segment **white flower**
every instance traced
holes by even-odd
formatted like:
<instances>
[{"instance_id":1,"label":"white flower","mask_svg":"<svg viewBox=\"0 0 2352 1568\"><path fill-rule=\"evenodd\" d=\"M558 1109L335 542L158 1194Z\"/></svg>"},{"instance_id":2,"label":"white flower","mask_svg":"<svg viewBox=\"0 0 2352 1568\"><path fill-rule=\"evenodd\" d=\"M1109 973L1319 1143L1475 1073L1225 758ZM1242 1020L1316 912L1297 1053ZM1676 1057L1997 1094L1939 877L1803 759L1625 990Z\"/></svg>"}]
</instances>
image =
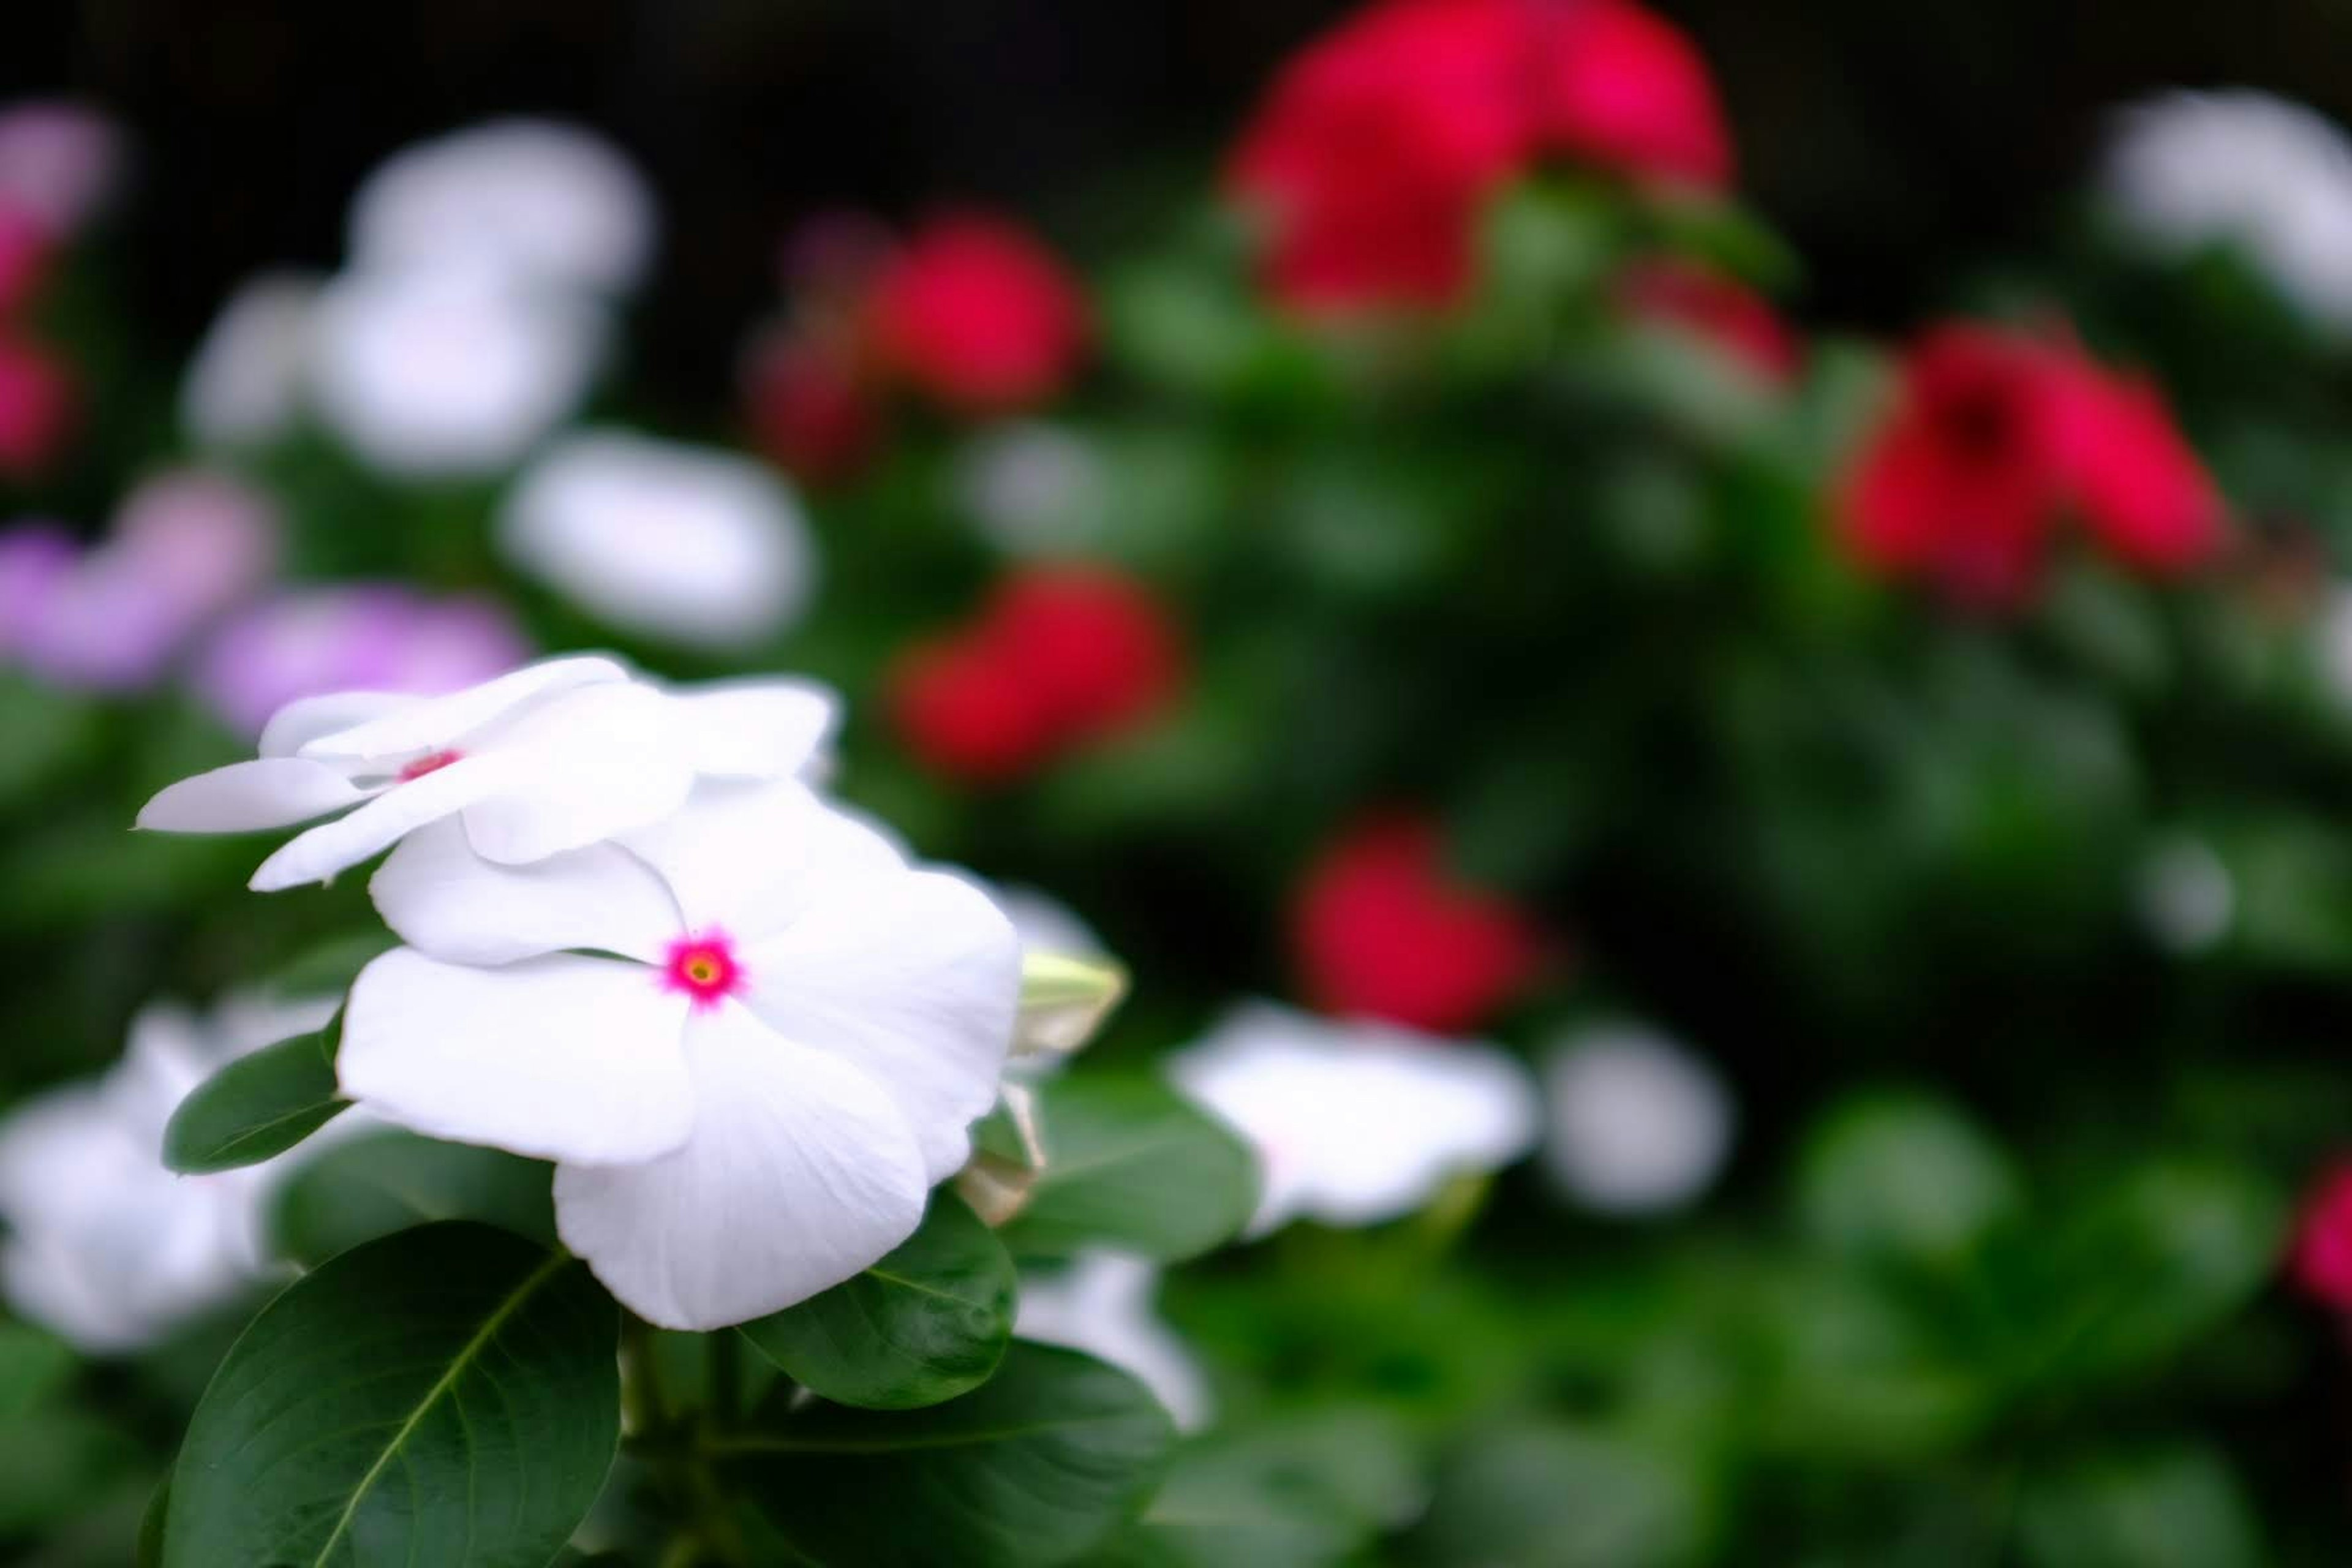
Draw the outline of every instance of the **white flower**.
<instances>
[{"instance_id":1,"label":"white flower","mask_svg":"<svg viewBox=\"0 0 2352 1568\"><path fill-rule=\"evenodd\" d=\"M201 445L230 447L257 445L283 437L293 426L302 405L322 283L317 277L273 271L248 279L226 302L200 342L181 388L181 417L185 429Z\"/></svg>"},{"instance_id":2,"label":"white flower","mask_svg":"<svg viewBox=\"0 0 2352 1568\"><path fill-rule=\"evenodd\" d=\"M1234 1009L1205 1039L1170 1058L1169 1070L1179 1087L1242 1131L1259 1152L1263 1187L1252 1233L1264 1234L1303 1214L1336 1226L1367 1225L1399 1217L1423 1206L1453 1175L1490 1171L1520 1159L1535 1143L1539 1123L1538 1096L1524 1067L1492 1046L1440 1040L1370 1021L1334 1022L1258 1002Z\"/></svg>"},{"instance_id":3,"label":"white flower","mask_svg":"<svg viewBox=\"0 0 2352 1568\"><path fill-rule=\"evenodd\" d=\"M1650 1214L1676 1208L1694 1199L1714 1181L1728 1152L1734 1121L1730 1101L1717 1076L1699 1059L1664 1036L1635 1024L1610 1024L1576 1031L1558 1045L1542 1066L1550 1124L1545 1161L1561 1190L1575 1202L1612 1215Z\"/></svg>"},{"instance_id":4,"label":"white flower","mask_svg":"<svg viewBox=\"0 0 2352 1568\"><path fill-rule=\"evenodd\" d=\"M788 681L740 681L670 692L634 679L613 659L584 657L542 661L457 693L429 698L361 691L299 700L279 710L261 733L258 760L232 764L166 787L139 815L140 827L175 832L239 832L278 827L357 807L294 838L262 863L250 882L259 891L326 880L423 826L456 814L473 849L499 862L523 863L652 824L683 805L698 776L761 780L790 777L821 753L834 720L833 702L814 688Z\"/></svg>"},{"instance_id":5,"label":"white flower","mask_svg":"<svg viewBox=\"0 0 2352 1568\"><path fill-rule=\"evenodd\" d=\"M2305 106L2257 91L2168 92L2118 115L2102 171L2105 195L2121 220L2152 247L2180 253L2224 242L2238 245L2291 301L2335 330L2352 331L2352 142L2332 121Z\"/></svg>"},{"instance_id":6,"label":"white flower","mask_svg":"<svg viewBox=\"0 0 2352 1568\"><path fill-rule=\"evenodd\" d=\"M311 386L322 420L361 459L390 474L413 478L481 476L509 468L583 402L602 359L608 323L600 306L530 289L499 273L477 266L445 265L424 268L360 268L339 275L323 290L316 319Z\"/></svg>"},{"instance_id":7,"label":"white flower","mask_svg":"<svg viewBox=\"0 0 2352 1568\"><path fill-rule=\"evenodd\" d=\"M625 292L641 280L652 255L656 224L653 198L641 175L616 148L582 127L552 121L511 118L462 130L405 148L378 167L360 188L352 209L350 250L356 264L404 269L460 259L488 266L526 283Z\"/></svg>"},{"instance_id":8,"label":"white flower","mask_svg":"<svg viewBox=\"0 0 2352 1568\"><path fill-rule=\"evenodd\" d=\"M1107 1249L1082 1252L1058 1273L1023 1277L1015 1332L1025 1340L1078 1350L1130 1373L1152 1391L1182 1431L1198 1431L1212 1420L1214 1405L1199 1366L1184 1342L1160 1320L1153 1307L1160 1272L1148 1260Z\"/></svg>"},{"instance_id":9,"label":"white flower","mask_svg":"<svg viewBox=\"0 0 2352 1568\"><path fill-rule=\"evenodd\" d=\"M650 829L525 867L498 867L477 857L454 822L410 834L371 885L379 911L407 943L363 971L349 999L338 1070L346 1094L391 1121L428 1135L555 1160L559 1234L625 1305L662 1326L709 1330L785 1308L868 1267L915 1230L931 1186L964 1163L971 1122L993 1103L1018 997L1019 951L1009 925L977 889L951 876L910 869L886 841L792 784L710 788L688 809Z\"/></svg>"},{"instance_id":10,"label":"white flower","mask_svg":"<svg viewBox=\"0 0 2352 1568\"><path fill-rule=\"evenodd\" d=\"M731 454L614 431L594 431L567 437L534 462L505 501L498 526L499 547L515 566L612 626L678 644L719 649L749 647L772 637L800 614L811 595L815 571L814 544L792 491L766 468Z\"/></svg>"},{"instance_id":11,"label":"white flower","mask_svg":"<svg viewBox=\"0 0 2352 1568\"><path fill-rule=\"evenodd\" d=\"M103 1077L47 1091L18 1106L0 1125L0 1210L10 1233L0 1251L0 1282L15 1309L93 1354L127 1352L153 1343L180 1323L231 1298L259 1273L258 1201L270 1177L265 1166L192 1177L174 1174L160 1162L164 1126L184 1096L228 1059L274 1041L323 1026L333 1003L288 1006L246 999L225 1003L207 1026L177 1006L150 1006L134 1020L126 1056Z\"/></svg>"}]
</instances>

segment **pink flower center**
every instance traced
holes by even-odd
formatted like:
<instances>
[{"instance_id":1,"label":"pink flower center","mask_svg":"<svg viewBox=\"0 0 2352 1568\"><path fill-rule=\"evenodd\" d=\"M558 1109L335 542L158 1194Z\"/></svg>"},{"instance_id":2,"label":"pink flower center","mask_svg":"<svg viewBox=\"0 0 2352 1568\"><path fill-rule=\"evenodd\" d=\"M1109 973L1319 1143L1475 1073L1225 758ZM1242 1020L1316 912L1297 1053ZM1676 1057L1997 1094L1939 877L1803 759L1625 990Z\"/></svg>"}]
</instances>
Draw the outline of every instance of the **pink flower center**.
<instances>
[{"instance_id":1,"label":"pink flower center","mask_svg":"<svg viewBox=\"0 0 2352 1568\"><path fill-rule=\"evenodd\" d=\"M407 764L397 774L397 783L408 783L440 770L461 759L462 753L456 750L444 750L428 754Z\"/></svg>"},{"instance_id":2,"label":"pink flower center","mask_svg":"<svg viewBox=\"0 0 2352 1568\"><path fill-rule=\"evenodd\" d=\"M669 946L664 971L664 988L688 996L698 1010L714 1007L720 1001L742 989L745 973L734 952L731 942L723 932L713 931L677 938Z\"/></svg>"}]
</instances>

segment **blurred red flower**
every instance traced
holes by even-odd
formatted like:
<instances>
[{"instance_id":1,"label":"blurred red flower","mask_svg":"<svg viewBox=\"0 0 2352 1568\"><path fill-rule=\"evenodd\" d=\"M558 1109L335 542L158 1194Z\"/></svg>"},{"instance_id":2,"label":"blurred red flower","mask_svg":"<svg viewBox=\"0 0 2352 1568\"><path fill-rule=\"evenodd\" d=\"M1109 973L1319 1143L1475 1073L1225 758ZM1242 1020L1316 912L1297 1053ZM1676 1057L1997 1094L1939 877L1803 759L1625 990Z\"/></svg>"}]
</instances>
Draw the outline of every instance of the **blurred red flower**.
<instances>
[{"instance_id":1,"label":"blurred red flower","mask_svg":"<svg viewBox=\"0 0 2352 1568\"><path fill-rule=\"evenodd\" d=\"M785 334L755 349L747 374L751 421L756 442L772 459L805 482L819 487L848 480L863 471L879 450L884 432L883 411L848 357L816 342Z\"/></svg>"},{"instance_id":2,"label":"blurred red flower","mask_svg":"<svg viewBox=\"0 0 2352 1568\"><path fill-rule=\"evenodd\" d=\"M939 218L917 234L882 267L866 305L877 354L886 366L928 395L961 414L982 416L1013 413L1034 406L1057 395L1076 374L1088 336L1087 310L1080 287L1055 256L1025 230L1009 222L974 213Z\"/></svg>"},{"instance_id":3,"label":"blurred red flower","mask_svg":"<svg viewBox=\"0 0 2352 1568\"><path fill-rule=\"evenodd\" d=\"M47 347L19 336L0 331L0 477L21 478L38 473L56 457L70 431L75 410L76 390L73 377L64 362Z\"/></svg>"},{"instance_id":4,"label":"blurred red flower","mask_svg":"<svg viewBox=\"0 0 2352 1568\"><path fill-rule=\"evenodd\" d=\"M1488 195L1546 152L1638 178L1719 187L1730 178L1731 146L1712 84L1697 52L1676 28L1628 0L1383 0L1310 43L1283 68L1237 144L1228 178L1236 195L1268 219L1267 286L1286 306L1310 312L1387 302L1441 306L1460 297L1474 270L1477 217Z\"/></svg>"},{"instance_id":5,"label":"blurred red flower","mask_svg":"<svg viewBox=\"0 0 2352 1568\"><path fill-rule=\"evenodd\" d=\"M1098 566L1062 565L1024 569L1003 582L971 627L910 655L891 680L891 710L910 750L934 772L976 784L1003 783L1024 775L1070 749L1108 737L1161 712L1181 689L1185 667L1181 637L1166 612L1140 584L1115 571Z\"/></svg>"},{"instance_id":6,"label":"blurred red flower","mask_svg":"<svg viewBox=\"0 0 2352 1568\"><path fill-rule=\"evenodd\" d=\"M2105 370L2071 345L1993 328L1951 323L1925 333L1904 361L1897 405L1848 471L1837 501L1845 534L1864 564L1887 575L1933 578L1957 598L1993 605L2015 605L2034 588L2053 530L2070 510L2119 559L2142 571L2169 574L2207 558L2221 539L2221 506L2210 479L2150 387Z\"/></svg>"},{"instance_id":7,"label":"blurred red flower","mask_svg":"<svg viewBox=\"0 0 2352 1568\"><path fill-rule=\"evenodd\" d=\"M964 634L925 645L904 657L887 678L887 705L895 727L908 750L926 769L942 776L974 784L1003 784L1026 775L1042 764L1058 742L1052 720L1035 688L982 637Z\"/></svg>"},{"instance_id":8,"label":"blurred red flower","mask_svg":"<svg viewBox=\"0 0 2352 1568\"><path fill-rule=\"evenodd\" d=\"M1309 46L1285 68L1234 155L1230 178L1236 194L1265 210L1274 231L1267 272L1269 286L1285 303L1307 310L1384 300L1441 304L1455 299L1470 277L1475 217L1486 195L1524 165L1533 147L1520 77L1534 47L1537 15L1525 0L1391 0L1360 14Z\"/></svg>"},{"instance_id":9,"label":"blurred red flower","mask_svg":"<svg viewBox=\"0 0 2352 1568\"><path fill-rule=\"evenodd\" d=\"M1031 568L1012 575L998 590L985 615L980 634L1041 698L1059 734L1073 741L1097 738L1139 722L1165 708L1181 682L1183 658L1176 630L1158 601L1134 579L1103 567L1066 565Z\"/></svg>"},{"instance_id":10,"label":"blurred red flower","mask_svg":"<svg viewBox=\"0 0 2352 1568\"><path fill-rule=\"evenodd\" d=\"M1715 190L1729 185L1734 162L1730 135L1706 61L1687 36L1671 23L1629 0L1569 0L1548 8L1548 32L1537 69L1537 125L1544 148L1610 171Z\"/></svg>"},{"instance_id":11,"label":"blurred red flower","mask_svg":"<svg viewBox=\"0 0 2352 1568\"><path fill-rule=\"evenodd\" d=\"M1801 353L1798 338L1764 297L1727 274L1696 263L1672 258L1644 261L1628 268L1618 279L1617 294L1621 306L1633 316L1692 331L1748 365L1770 381L1784 383L1795 377Z\"/></svg>"},{"instance_id":12,"label":"blurred red flower","mask_svg":"<svg viewBox=\"0 0 2352 1568\"><path fill-rule=\"evenodd\" d=\"M1448 871L1440 828L1425 816L1405 816L1371 819L1344 836L1309 869L1294 900L1293 940L1307 994L1317 1007L1338 1016L1372 1016L1437 1035L1474 1031L1530 981L1540 961L1540 941L1532 920L1507 899L1464 884Z\"/></svg>"},{"instance_id":13,"label":"blurred red flower","mask_svg":"<svg viewBox=\"0 0 2352 1568\"><path fill-rule=\"evenodd\" d=\"M2305 1204L2289 1259L2289 1271L2297 1287L2313 1299L2330 1307L2352 1310L2352 1160L2327 1170Z\"/></svg>"}]
</instances>

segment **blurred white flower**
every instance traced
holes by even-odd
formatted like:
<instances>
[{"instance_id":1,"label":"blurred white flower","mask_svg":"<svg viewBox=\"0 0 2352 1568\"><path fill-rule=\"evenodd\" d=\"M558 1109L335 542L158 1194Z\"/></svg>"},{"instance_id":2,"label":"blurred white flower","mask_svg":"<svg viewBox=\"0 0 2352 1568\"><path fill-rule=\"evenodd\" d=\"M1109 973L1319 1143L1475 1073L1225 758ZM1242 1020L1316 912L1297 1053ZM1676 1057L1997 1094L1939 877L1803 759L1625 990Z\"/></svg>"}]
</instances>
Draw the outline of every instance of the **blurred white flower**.
<instances>
[{"instance_id":1,"label":"blurred white flower","mask_svg":"<svg viewBox=\"0 0 2352 1568\"><path fill-rule=\"evenodd\" d=\"M2191 954L2210 949L2229 933L2236 909L2236 885L2228 868L2209 844L2188 835L2173 835L2154 845L2142 860L2137 879L2137 909L2143 924L2158 943L2174 953Z\"/></svg>"},{"instance_id":2,"label":"blurred white flower","mask_svg":"<svg viewBox=\"0 0 2352 1568\"><path fill-rule=\"evenodd\" d=\"M1715 1180L1729 1151L1734 1110L1723 1083L1708 1066L1675 1042L1640 1025L1618 1023L1575 1030L1557 1045L1542 1065L1549 1125L1545 1161L1562 1193L1574 1202L1605 1214L1631 1215L1669 1211L1694 1200Z\"/></svg>"},{"instance_id":3,"label":"blurred white flower","mask_svg":"<svg viewBox=\"0 0 2352 1568\"><path fill-rule=\"evenodd\" d=\"M732 454L610 430L569 436L536 460L507 498L498 525L499 544L513 565L614 628L677 644L719 649L751 647L781 632L808 604L817 569L814 544L792 490L765 467Z\"/></svg>"},{"instance_id":4,"label":"blurred white flower","mask_svg":"<svg viewBox=\"0 0 2352 1568\"><path fill-rule=\"evenodd\" d=\"M968 441L958 459L954 479L960 498L984 537L1004 553L1016 556L1056 555L1080 552L1098 542L1108 498L1108 474L1091 445L1059 426L1027 421L985 431Z\"/></svg>"},{"instance_id":5,"label":"blurred white flower","mask_svg":"<svg viewBox=\"0 0 2352 1568\"><path fill-rule=\"evenodd\" d=\"M1303 1215L1339 1226L1373 1224L1410 1214L1431 1200L1448 1178L1485 1173L1517 1161L1535 1144L1540 1128L1540 1099L1525 1067L1491 1045L1438 1039L1370 1021L1335 1022L1261 1002L1236 1006L1200 1042L1170 1058L1167 1068L1177 1085L1243 1133L1259 1154L1263 1186L1252 1234L1263 1234Z\"/></svg>"},{"instance_id":6,"label":"blurred white flower","mask_svg":"<svg viewBox=\"0 0 2352 1568\"><path fill-rule=\"evenodd\" d=\"M1199 1431L1213 1419L1213 1403L1202 1371L1185 1343L1153 1310L1160 1271L1148 1260L1111 1250L1082 1251L1059 1272L1024 1275L1021 1286L1015 1333L1025 1340L1077 1350L1129 1372L1150 1388L1183 1432Z\"/></svg>"},{"instance_id":7,"label":"blurred white flower","mask_svg":"<svg viewBox=\"0 0 2352 1568\"><path fill-rule=\"evenodd\" d=\"M410 944L374 961L352 989L338 1068L347 1096L420 1133L555 1160L559 1234L625 1304L667 1328L711 1330L785 1308L872 1265L915 1230L930 1189L969 1158L971 1123L994 1101L1021 984L1018 948L1008 922L970 882L908 866L886 841L789 784L707 789L685 810L649 828L522 868L482 860L455 821L412 833L378 872L370 889L385 921Z\"/></svg>"},{"instance_id":8,"label":"blurred white flower","mask_svg":"<svg viewBox=\"0 0 2352 1568\"><path fill-rule=\"evenodd\" d=\"M2239 247L2288 300L2330 328L2352 331L2352 142L2332 121L2304 105L2255 90L2168 92L2119 113L2105 153L2101 179L2105 197L2120 219L2148 245L2177 253L2226 242Z\"/></svg>"},{"instance_id":9,"label":"blurred white flower","mask_svg":"<svg viewBox=\"0 0 2352 1568\"><path fill-rule=\"evenodd\" d=\"M299 700L280 710L261 732L258 759L221 767L166 787L140 812L139 827L179 833L250 832L344 813L295 837L261 864L250 884L258 891L329 879L419 829L457 815L470 850L508 864L527 863L656 823L683 806L698 777L771 780L793 776L827 743L835 714L830 695L796 681L743 681L669 692L637 680L613 659L583 657L542 661L461 691L431 699L366 690Z\"/></svg>"},{"instance_id":10,"label":"blurred white flower","mask_svg":"<svg viewBox=\"0 0 2352 1568\"><path fill-rule=\"evenodd\" d=\"M122 153L121 133L111 121L94 108L64 100L22 101L0 111L0 204L32 216L52 237L68 237L88 222L111 195L120 175Z\"/></svg>"},{"instance_id":11,"label":"blurred white flower","mask_svg":"<svg viewBox=\"0 0 2352 1568\"><path fill-rule=\"evenodd\" d=\"M323 422L362 458L389 474L415 479L489 475L509 468L583 403L602 359L608 327L604 311L593 303L530 288L485 267L446 265L423 268L368 268L345 272L328 283L319 300L311 368L312 388Z\"/></svg>"},{"instance_id":12,"label":"blurred white flower","mask_svg":"<svg viewBox=\"0 0 2352 1568\"><path fill-rule=\"evenodd\" d=\"M271 271L247 280L222 308L199 345L181 386L181 416L184 426L199 445L232 447L257 445L280 437L293 426L302 405L322 280L308 274Z\"/></svg>"},{"instance_id":13,"label":"blurred white flower","mask_svg":"<svg viewBox=\"0 0 2352 1568\"><path fill-rule=\"evenodd\" d=\"M224 1003L208 1023L174 1005L150 1006L134 1020L125 1057L102 1077L49 1090L19 1105L0 1124L0 1214L10 1232L0 1250L0 1283L15 1309L92 1354L131 1352L154 1342L187 1320L232 1298L261 1272L258 1207L272 1176L266 1165L194 1177L175 1174L162 1164L163 1130L183 1097L226 1061L275 1041L323 1026L335 1009L332 1001L288 1005L246 997Z\"/></svg>"},{"instance_id":14,"label":"blurred white flower","mask_svg":"<svg viewBox=\"0 0 2352 1568\"><path fill-rule=\"evenodd\" d=\"M575 124L511 118L464 129L409 146L378 166L356 194L351 217L350 254L355 266L404 269L459 260L485 265L522 284L579 288L616 294L634 289L647 270L656 239L656 205L646 183L626 157L603 138Z\"/></svg>"}]
</instances>

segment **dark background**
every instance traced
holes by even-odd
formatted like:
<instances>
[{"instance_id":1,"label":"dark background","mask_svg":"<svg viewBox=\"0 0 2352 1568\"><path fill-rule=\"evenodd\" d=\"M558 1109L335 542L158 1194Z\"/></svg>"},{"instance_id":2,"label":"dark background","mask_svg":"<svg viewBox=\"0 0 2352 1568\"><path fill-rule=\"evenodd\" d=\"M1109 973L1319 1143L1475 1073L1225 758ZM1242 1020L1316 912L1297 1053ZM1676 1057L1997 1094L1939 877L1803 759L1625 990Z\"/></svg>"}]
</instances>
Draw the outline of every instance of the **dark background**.
<instances>
[{"instance_id":1,"label":"dark background","mask_svg":"<svg viewBox=\"0 0 2352 1568\"><path fill-rule=\"evenodd\" d=\"M775 240L799 213L845 202L903 212L940 199L981 199L1032 216L1084 255L1115 253L1213 173L1215 155L1276 60L1350 5L1345 0L445 0L352 5L310 0L6 0L0 90L88 93L129 119L144 151L127 284L136 319L167 342L190 342L234 280L267 262L332 262L348 191L375 159L416 136L504 110L562 112L605 128L646 163L670 210L669 248L639 337L644 367L667 399L706 404L720 395L740 331L773 300ZM1860 326L1896 327L1933 303L1930 281L2032 237L2078 176L2105 107L2160 84L2255 83L2352 111L2352 0L2120 0L2058 6L2029 0L1666 0L1716 65L1742 148L1744 187L1809 261L1801 315Z\"/></svg>"}]
</instances>

